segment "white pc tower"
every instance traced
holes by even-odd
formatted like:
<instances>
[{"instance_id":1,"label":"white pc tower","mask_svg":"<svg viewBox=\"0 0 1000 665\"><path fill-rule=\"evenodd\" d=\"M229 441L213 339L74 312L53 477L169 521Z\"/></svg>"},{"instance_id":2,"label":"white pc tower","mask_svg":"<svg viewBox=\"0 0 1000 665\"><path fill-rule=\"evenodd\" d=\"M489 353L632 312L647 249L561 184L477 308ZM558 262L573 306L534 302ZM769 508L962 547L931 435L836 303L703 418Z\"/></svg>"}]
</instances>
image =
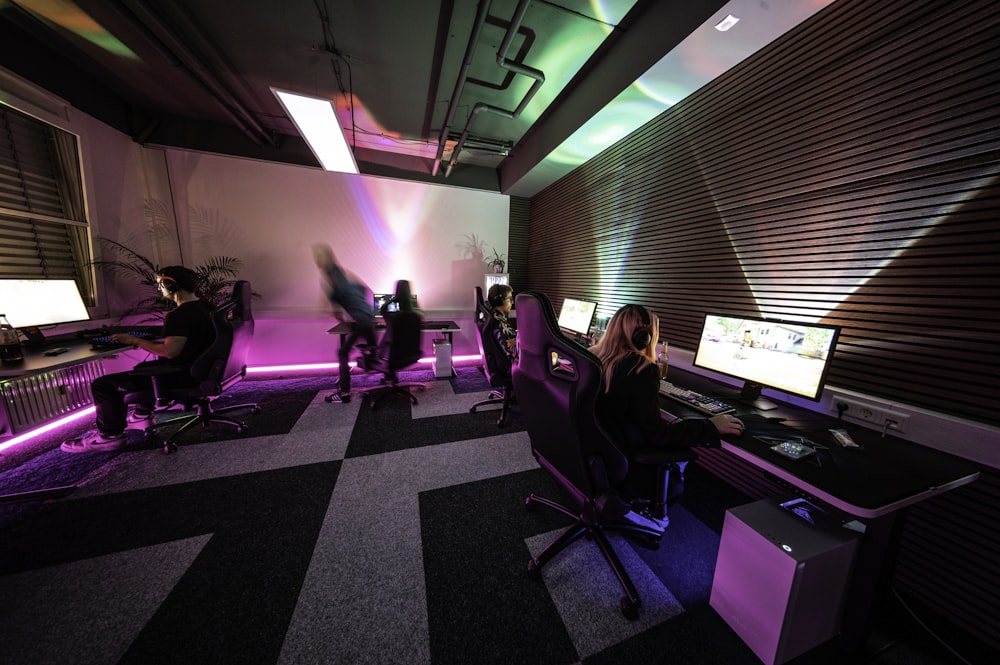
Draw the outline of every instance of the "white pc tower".
<instances>
[{"instance_id":1,"label":"white pc tower","mask_svg":"<svg viewBox=\"0 0 1000 665\"><path fill-rule=\"evenodd\" d=\"M859 534L844 527L826 513L804 499L781 501L770 499L734 508L726 512L710 599L710 604L758 657L767 665L783 663L828 640L839 633L845 593L850 577Z\"/></svg>"}]
</instances>

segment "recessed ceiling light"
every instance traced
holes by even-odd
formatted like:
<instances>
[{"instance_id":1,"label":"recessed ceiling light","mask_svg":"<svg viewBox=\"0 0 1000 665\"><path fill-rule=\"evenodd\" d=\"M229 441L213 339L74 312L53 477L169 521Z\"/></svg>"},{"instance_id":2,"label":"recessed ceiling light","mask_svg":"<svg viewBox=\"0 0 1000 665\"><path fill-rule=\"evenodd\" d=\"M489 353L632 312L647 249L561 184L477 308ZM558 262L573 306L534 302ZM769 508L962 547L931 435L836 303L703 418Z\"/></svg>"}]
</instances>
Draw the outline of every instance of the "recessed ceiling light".
<instances>
[{"instance_id":1,"label":"recessed ceiling light","mask_svg":"<svg viewBox=\"0 0 1000 665\"><path fill-rule=\"evenodd\" d=\"M271 89L324 169L330 171L358 174L359 170L331 100L307 96L278 89L272 87Z\"/></svg>"},{"instance_id":2,"label":"recessed ceiling light","mask_svg":"<svg viewBox=\"0 0 1000 665\"><path fill-rule=\"evenodd\" d=\"M730 14L725 17L722 21L715 25L715 29L721 32L727 31L735 25L740 19Z\"/></svg>"}]
</instances>

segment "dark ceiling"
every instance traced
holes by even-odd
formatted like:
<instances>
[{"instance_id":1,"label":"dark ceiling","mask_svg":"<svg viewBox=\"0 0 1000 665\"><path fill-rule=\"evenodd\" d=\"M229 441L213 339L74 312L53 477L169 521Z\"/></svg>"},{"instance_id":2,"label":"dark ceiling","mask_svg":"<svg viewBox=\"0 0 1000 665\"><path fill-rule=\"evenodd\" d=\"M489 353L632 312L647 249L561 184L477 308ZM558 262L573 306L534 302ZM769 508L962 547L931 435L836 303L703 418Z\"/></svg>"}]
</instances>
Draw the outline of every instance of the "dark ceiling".
<instances>
[{"instance_id":1,"label":"dark ceiling","mask_svg":"<svg viewBox=\"0 0 1000 665\"><path fill-rule=\"evenodd\" d=\"M144 145L167 146L299 164L318 165L272 92L272 87L333 100L362 173L494 190L529 197L588 157L556 158L567 139L706 22L716 23L729 12L751 17L732 31L726 47L746 55L804 18L801 4L811 13L830 0L687 0L680 2L661 0L389 0L0 0L0 66L49 90ZM649 117L611 122L617 133L604 141L611 142ZM758 30L751 21L757 14L772 26ZM712 48L698 56L710 61L723 49Z\"/></svg>"}]
</instances>

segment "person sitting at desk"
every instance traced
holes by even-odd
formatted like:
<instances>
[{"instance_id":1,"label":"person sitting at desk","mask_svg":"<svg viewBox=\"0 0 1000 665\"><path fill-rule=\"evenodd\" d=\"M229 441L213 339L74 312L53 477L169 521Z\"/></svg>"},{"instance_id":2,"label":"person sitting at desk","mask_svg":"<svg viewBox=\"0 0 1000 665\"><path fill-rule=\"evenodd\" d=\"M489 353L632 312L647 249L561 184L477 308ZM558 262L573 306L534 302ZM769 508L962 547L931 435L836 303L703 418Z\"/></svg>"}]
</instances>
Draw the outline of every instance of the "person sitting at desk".
<instances>
[{"instance_id":1,"label":"person sitting at desk","mask_svg":"<svg viewBox=\"0 0 1000 665\"><path fill-rule=\"evenodd\" d=\"M669 423L661 417L659 403L659 374L655 356L655 346L659 336L658 317L641 305L629 304L618 310L611 319L603 336L590 350L601 361L604 374L604 391L597 397L596 412L599 421L625 448L626 456L632 450L647 447L670 446L677 447L718 446L720 434L741 434L744 424L733 415L718 415L708 419L696 418ZM652 497L655 487L653 468L630 465L626 485L639 498Z\"/></svg>"},{"instance_id":2,"label":"person sitting at desk","mask_svg":"<svg viewBox=\"0 0 1000 665\"><path fill-rule=\"evenodd\" d=\"M201 300L197 294L198 276L194 271L182 266L168 266L158 272L157 284L162 296L176 305L164 318L162 340L145 339L126 334L112 334L114 340L159 356L157 360L141 364L145 366L160 364L188 369L196 358L214 342L215 334L211 316L214 307L207 301ZM60 446L64 452L77 453L117 450L127 443L125 431L128 411L125 402L126 394L152 389L152 377L125 372L101 376L90 383L96 412L96 429L87 432L78 438L68 440ZM164 377L169 386L177 387L195 384L188 370Z\"/></svg>"},{"instance_id":3,"label":"person sitting at desk","mask_svg":"<svg viewBox=\"0 0 1000 665\"><path fill-rule=\"evenodd\" d=\"M342 320L349 318L352 322L351 331L339 348L338 392L331 395L328 401L336 403L348 403L350 399L350 383L349 351L362 338L366 346L358 345L363 354L362 364L366 367L371 363L376 341L374 312L368 295L371 291L356 277L347 274L337 262L331 247L326 244L314 244L313 249L314 261L326 279L326 292L336 317Z\"/></svg>"},{"instance_id":4,"label":"person sitting at desk","mask_svg":"<svg viewBox=\"0 0 1000 665\"><path fill-rule=\"evenodd\" d=\"M509 285L501 284L495 284L490 287L487 296L487 301L492 309L494 323L492 330L494 339L512 363L516 361L517 354L516 343L516 329L511 323L508 315L514 304L513 290Z\"/></svg>"}]
</instances>

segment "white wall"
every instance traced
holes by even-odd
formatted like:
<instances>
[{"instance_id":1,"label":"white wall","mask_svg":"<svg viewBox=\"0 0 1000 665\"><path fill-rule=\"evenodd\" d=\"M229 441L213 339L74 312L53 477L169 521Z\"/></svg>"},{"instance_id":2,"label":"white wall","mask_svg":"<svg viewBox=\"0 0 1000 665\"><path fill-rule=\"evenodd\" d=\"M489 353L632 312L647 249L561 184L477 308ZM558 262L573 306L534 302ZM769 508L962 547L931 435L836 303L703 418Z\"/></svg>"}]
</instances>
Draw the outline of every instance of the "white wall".
<instances>
[{"instance_id":1,"label":"white wall","mask_svg":"<svg viewBox=\"0 0 1000 665\"><path fill-rule=\"evenodd\" d=\"M358 276L376 292L392 292L396 279L408 279L428 317L452 319L471 316L473 287L482 282L485 267L480 250L495 247L503 254L507 249L509 198L496 193L372 177L330 173L316 169L172 150L165 152L170 186L170 204L176 217L184 263L194 265L220 254L244 260L242 275L262 297L254 304L257 329L251 363L318 362L334 360L335 343L325 332L333 323L310 248L314 242L329 242L345 268ZM473 337L461 334L456 342L457 349L475 347ZM161 200L151 200L146 207L164 209Z\"/></svg>"},{"instance_id":2,"label":"white wall","mask_svg":"<svg viewBox=\"0 0 1000 665\"><path fill-rule=\"evenodd\" d=\"M80 136L85 191L96 258L102 256L100 237L120 242L161 266L177 263L194 266L220 255L238 258L245 264L239 277L250 280L260 299L254 302L257 328L250 364L335 361L335 340L324 332L336 323L330 314L309 247L316 242L330 242L342 264L377 292L391 292L397 279L409 279L428 317L462 320L463 332L456 335L456 353L476 352L471 326L472 292L487 270L482 253L507 253L509 198L498 193L374 177L327 173L318 169L137 145L130 138L70 106L65 101L0 68L0 101ZM98 305L90 312L97 321L113 319L137 299L135 280L98 273Z\"/></svg>"}]
</instances>

